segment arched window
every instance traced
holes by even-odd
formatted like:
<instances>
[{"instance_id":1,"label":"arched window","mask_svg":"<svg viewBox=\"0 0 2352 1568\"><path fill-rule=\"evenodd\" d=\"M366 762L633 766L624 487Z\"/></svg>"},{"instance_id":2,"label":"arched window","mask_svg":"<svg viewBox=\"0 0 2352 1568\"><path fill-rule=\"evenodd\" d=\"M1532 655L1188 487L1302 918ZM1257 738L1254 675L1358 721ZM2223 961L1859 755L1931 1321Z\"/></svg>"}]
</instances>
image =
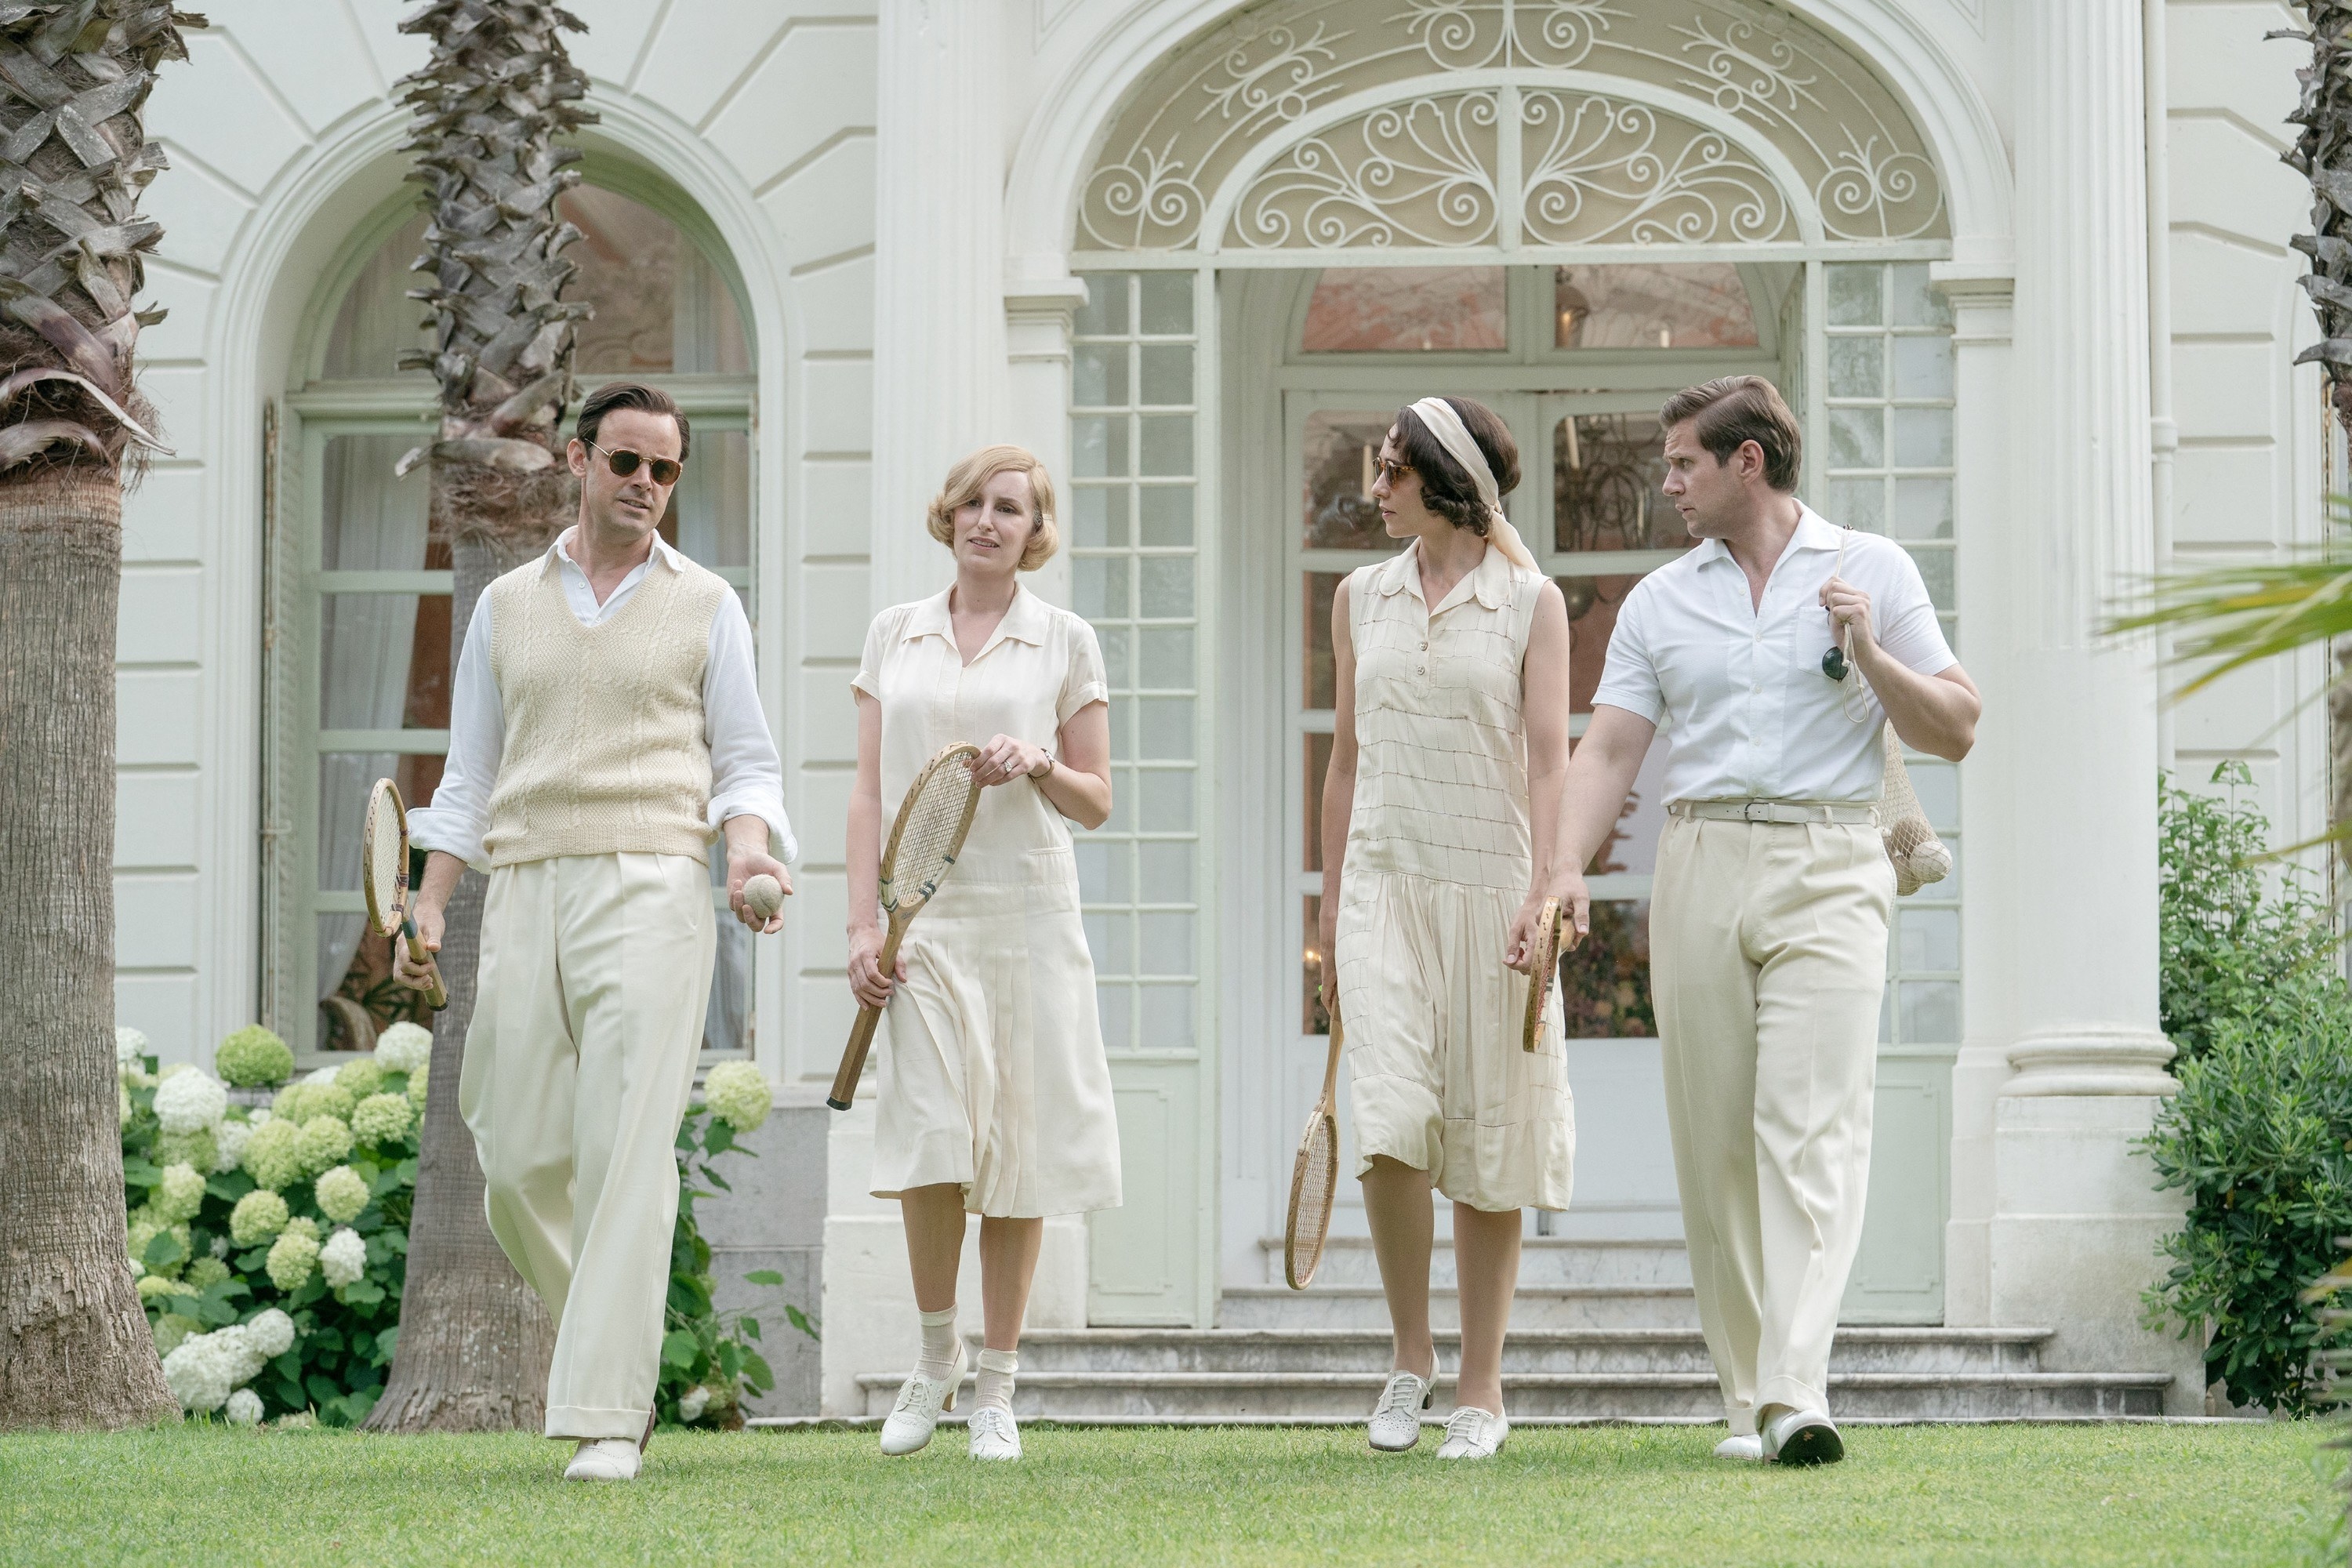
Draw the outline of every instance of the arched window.
<instances>
[{"instance_id":1,"label":"arched window","mask_svg":"<svg viewBox=\"0 0 2352 1568\"><path fill-rule=\"evenodd\" d=\"M393 1020L421 1016L414 998L391 984L384 943L366 932L359 879L359 836L367 787L376 776L395 777L411 805L430 804L446 751L451 676L451 562L447 545L428 527L426 472L394 476L401 456L430 437L436 391L429 374L396 368L401 352L427 344L426 310L410 298L425 217L406 204L383 211L352 240L320 301L278 448L285 466L270 531L265 665L269 684L265 869L264 1012L299 1051L361 1051ZM660 384L677 397L695 426L692 456L660 530L668 542L730 583L752 610L751 349L725 249L688 199L639 168L592 155L585 182L560 198L559 212L583 234L563 255L580 268L565 292L595 307L580 329L576 369L583 392L620 375ZM750 1048L752 952L747 931L722 922L705 1046L737 1053Z\"/></svg>"}]
</instances>

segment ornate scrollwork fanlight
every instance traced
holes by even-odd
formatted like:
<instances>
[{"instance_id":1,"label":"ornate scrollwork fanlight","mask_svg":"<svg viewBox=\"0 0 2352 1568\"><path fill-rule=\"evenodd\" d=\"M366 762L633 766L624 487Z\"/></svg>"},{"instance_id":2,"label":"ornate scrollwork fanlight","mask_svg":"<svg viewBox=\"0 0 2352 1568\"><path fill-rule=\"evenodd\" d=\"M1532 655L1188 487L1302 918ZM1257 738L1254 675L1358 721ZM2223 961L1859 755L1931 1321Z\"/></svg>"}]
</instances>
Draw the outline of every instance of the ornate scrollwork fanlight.
<instances>
[{"instance_id":1,"label":"ornate scrollwork fanlight","mask_svg":"<svg viewBox=\"0 0 2352 1568\"><path fill-rule=\"evenodd\" d=\"M1739 244L1792 240L1883 243L1948 235L1940 185L1924 140L1890 91L1843 45L1784 12L1750 0L1271 0L1245 10L1173 54L1142 84L1114 124L1082 194L1076 238L1080 250L1323 250L1393 247L1496 247L1578 244Z\"/></svg>"}]
</instances>

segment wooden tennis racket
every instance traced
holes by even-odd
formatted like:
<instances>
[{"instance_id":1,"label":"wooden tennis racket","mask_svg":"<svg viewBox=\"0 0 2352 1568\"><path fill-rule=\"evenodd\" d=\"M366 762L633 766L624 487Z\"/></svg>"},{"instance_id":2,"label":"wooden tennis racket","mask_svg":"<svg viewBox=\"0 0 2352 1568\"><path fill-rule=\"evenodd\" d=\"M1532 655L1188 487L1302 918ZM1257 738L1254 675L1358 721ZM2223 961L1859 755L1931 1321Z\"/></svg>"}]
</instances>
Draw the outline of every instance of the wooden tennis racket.
<instances>
[{"instance_id":1,"label":"wooden tennis racket","mask_svg":"<svg viewBox=\"0 0 2352 1568\"><path fill-rule=\"evenodd\" d=\"M981 752L977 745L961 742L942 749L925 766L903 798L879 865L877 898L889 924L877 963L883 975L892 975L904 932L952 868L972 823L982 789L970 772ZM835 1110L849 1110L882 1010L863 1006L852 1030L826 1104Z\"/></svg>"},{"instance_id":2,"label":"wooden tennis racket","mask_svg":"<svg viewBox=\"0 0 2352 1568\"><path fill-rule=\"evenodd\" d=\"M373 786L363 823L362 866L363 889L370 921L379 935L404 940L411 960L432 970L431 984L423 994L430 1009L445 1009L448 998L436 963L419 938L409 906L410 845L404 803L394 782L382 777Z\"/></svg>"},{"instance_id":3,"label":"wooden tennis racket","mask_svg":"<svg viewBox=\"0 0 2352 1568\"><path fill-rule=\"evenodd\" d=\"M1329 1036L1322 1091L1306 1123L1295 1161L1286 1222L1285 1247L1285 1278L1291 1289L1303 1289L1309 1284L1319 1265L1331 1218L1339 1158L1336 1116L1336 1073L1344 1044L1336 987L1329 1000Z\"/></svg>"},{"instance_id":4,"label":"wooden tennis racket","mask_svg":"<svg viewBox=\"0 0 2352 1568\"><path fill-rule=\"evenodd\" d=\"M1541 908L1530 953L1529 985L1523 1031L1523 1050L1532 1053L1538 1048L1545 1010L1557 979L1563 929L1563 911L1559 899L1548 897Z\"/></svg>"}]
</instances>

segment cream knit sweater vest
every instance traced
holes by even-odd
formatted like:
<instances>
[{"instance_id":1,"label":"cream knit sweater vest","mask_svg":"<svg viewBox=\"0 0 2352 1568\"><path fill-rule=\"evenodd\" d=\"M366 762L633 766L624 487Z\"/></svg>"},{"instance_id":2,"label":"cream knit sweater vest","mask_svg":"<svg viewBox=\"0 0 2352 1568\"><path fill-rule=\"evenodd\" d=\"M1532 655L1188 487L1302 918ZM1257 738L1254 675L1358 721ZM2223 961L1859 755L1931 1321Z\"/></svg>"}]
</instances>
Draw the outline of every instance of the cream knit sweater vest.
<instances>
[{"instance_id":1,"label":"cream knit sweater vest","mask_svg":"<svg viewBox=\"0 0 2352 1568\"><path fill-rule=\"evenodd\" d=\"M567 602L557 563L541 555L492 584L491 661L503 710L506 735L484 842L494 868L559 857L629 851L684 855L705 860L712 834L706 821L712 777L701 695L711 624L727 586L718 576L688 562L675 571L656 560L624 607L595 627L582 626Z\"/></svg>"}]
</instances>

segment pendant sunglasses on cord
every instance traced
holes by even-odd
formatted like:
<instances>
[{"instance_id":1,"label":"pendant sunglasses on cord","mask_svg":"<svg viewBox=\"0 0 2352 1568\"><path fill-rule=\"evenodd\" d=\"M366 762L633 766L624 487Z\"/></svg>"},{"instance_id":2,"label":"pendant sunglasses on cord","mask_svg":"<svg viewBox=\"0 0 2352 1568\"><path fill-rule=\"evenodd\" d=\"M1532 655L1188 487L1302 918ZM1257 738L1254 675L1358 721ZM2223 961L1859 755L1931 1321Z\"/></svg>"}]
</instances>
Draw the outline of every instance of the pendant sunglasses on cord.
<instances>
[{"instance_id":1,"label":"pendant sunglasses on cord","mask_svg":"<svg viewBox=\"0 0 2352 1568\"><path fill-rule=\"evenodd\" d=\"M614 476L625 479L635 473L641 465L646 466L651 479L657 485L667 487L675 484L682 473L682 464L677 460L664 458L647 458L636 452L626 448L607 450L594 442L583 438L583 444L604 455L611 471Z\"/></svg>"}]
</instances>

